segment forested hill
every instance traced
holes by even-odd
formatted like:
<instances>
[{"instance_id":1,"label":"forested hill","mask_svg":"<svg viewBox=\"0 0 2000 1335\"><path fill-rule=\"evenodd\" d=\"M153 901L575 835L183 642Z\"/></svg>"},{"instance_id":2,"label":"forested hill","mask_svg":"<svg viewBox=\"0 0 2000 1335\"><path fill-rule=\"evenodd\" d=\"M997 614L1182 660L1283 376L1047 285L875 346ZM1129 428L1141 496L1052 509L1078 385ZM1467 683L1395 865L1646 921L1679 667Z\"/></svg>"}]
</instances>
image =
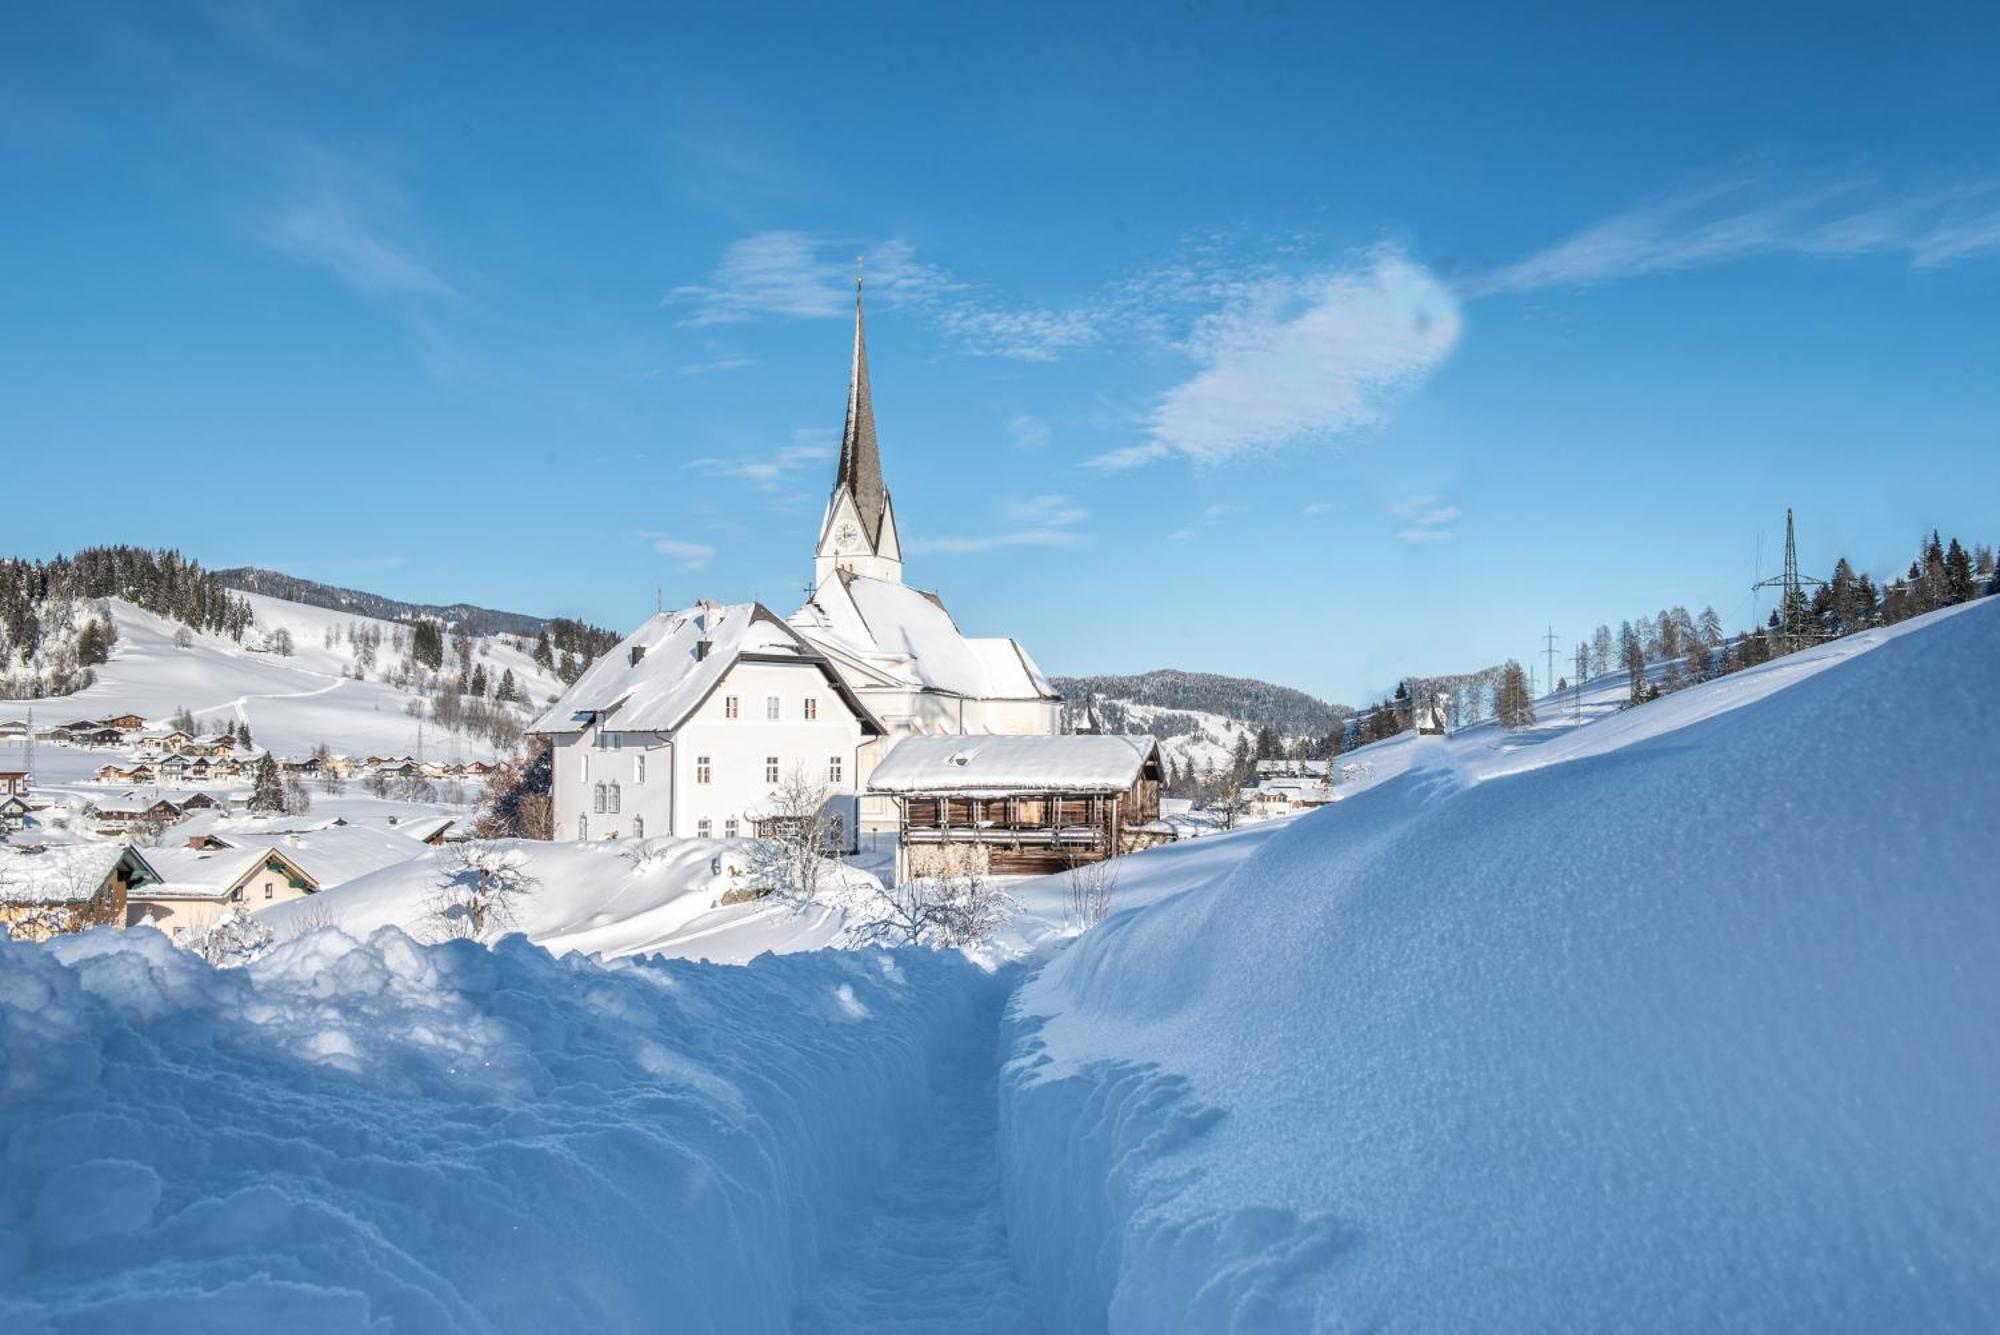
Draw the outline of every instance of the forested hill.
<instances>
[{"instance_id":1,"label":"forested hill","mask_svg":"<svg viewBox=\"0 0 2000 1335\"><path fill-rule=\"evenodd\" d=\"M1126 708L1134 704L1221 716L1247 725L1252 730L1268 726L1287 738L1325 738L1339 722L1355 713L1352 709L1325 701L1298 690L1254 679L1161 668L1141 674L1054 678L1054 684L1065 699L1065 727L1082 727L1087 707L1102 729L1123 732Z\"/></svg>"},{"instance_id":2,"label":"forested hill","mask_svg":"<svg viewBox=\"0 0 2000 1335\"><path fill-rule=\"evenodd\" d=\"M500 633L535 636L548 629L552 619L465 604L433 605L408 602L368 592L330 585L256 567L237 567L214 572L221 583L230 588L304 604L389 621L435 618L447 624L463 626L468 633L476 635Z\"/></svg>"}]
</instances>

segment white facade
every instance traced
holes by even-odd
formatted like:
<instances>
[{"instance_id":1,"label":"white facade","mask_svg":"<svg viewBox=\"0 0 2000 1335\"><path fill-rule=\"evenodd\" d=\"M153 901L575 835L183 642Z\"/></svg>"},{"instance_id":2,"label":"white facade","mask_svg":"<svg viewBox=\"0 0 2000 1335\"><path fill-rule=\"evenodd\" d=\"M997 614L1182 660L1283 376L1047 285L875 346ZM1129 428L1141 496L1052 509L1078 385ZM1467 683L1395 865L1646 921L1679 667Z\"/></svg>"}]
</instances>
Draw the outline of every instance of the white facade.
<instances>
[{"instance_id":1,"label":"white facade","mask_svg":"<svg viewBox=\"0 0 2000 1335\"><path fill-rule=\"evenodd\" d=\"M738 661L721 676L715 690L676 730L622 731L614 719L554 735L554 815L559 839L749 836L775 788L796 770L832 792L845 829L851 830L865 733L859 719L813 662L782 664Z\"/></svg>"},{"instance_id":2,"label":"white facade","mask_svg":"<svg viewBox=\"0 0 2000 1335\"><path fill-rule=\"evenodd\" d=\"M656 615L590 668L533 727L551 740L555 834L564 840L750 836L776 790L796 773L829 792L843 831L854 831L863 752L882 730L821 655L781 619L757 604L701 605L693 610Z\"/></svg>"}]
</instances>

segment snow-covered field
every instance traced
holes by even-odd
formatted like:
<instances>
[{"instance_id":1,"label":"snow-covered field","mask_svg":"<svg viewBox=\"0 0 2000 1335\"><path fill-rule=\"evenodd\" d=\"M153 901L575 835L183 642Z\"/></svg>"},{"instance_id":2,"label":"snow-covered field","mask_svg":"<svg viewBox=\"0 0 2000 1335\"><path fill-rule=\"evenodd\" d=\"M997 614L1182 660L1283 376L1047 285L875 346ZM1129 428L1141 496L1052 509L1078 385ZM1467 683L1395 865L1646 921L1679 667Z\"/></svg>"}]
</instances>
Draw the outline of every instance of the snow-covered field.
<instances>
[{"instance_id":1,"label":"snow-covered field","mask_svg":"<svg viewBox=\"0 0 2000 1335\"><path fill-rule=\"evenodd\" d=\"M119 637L93 685L76 694L33 701L0 701L0 719L24 719L31 709L40 728L76 718L99 718L130 712L160 723L184 706L199 719L249 723L257 744L285 756L305 756L320 742L348 754L413 755L422 745L427 758L449 761L493 758L494 748L477 737L424 726L406 710L415 695L379 679L393 658L388 641L397 628L390 623L253 594L238 594L251 606L255 620L242 645L212 634L194 634L187 648L174 643L180 624L114 598L109 603ZM561 691L561 684L501 636L477 640L478 659L493 677L510 669L529 699L538 703ZM115 752L42 746L35 757L52 782L77 782L114 757ZM383 634L380 659L369 681L342 675L354 665L349 646L326 647L328 629L363 626ZM280 628L290 633L295 650L289 657L247 648Z\"/></svg>"},{"instance_id":2,"label":"snow-covered field","mask_svg":"<svg viewBox=\"0 0 2000 1335\"><path fill-rule=\"evenodd\" d=\"M1537 729L1397 740L1361 750L1330 809L1123 859L1115 916L1076 939L1056 880L1016 885L1025 911L985 966L946 953L813 950L834 922L749 903L722 911L700 847L664 842L649 866L604 848L546 848L521 924L546 945L412 942L424 881L399 867L319 897L343 928L302 933L247 970L215 972L150 933L95 933L42 948L0 942L0 1330L1282 1331L1339 1329L1984 1330L2000 1304L2000 880L2000 699L2000 598L1842 641L1619 713L1623 682L1594 684L1577 722L1546 700Z\"/></svg>"}]
</instances>

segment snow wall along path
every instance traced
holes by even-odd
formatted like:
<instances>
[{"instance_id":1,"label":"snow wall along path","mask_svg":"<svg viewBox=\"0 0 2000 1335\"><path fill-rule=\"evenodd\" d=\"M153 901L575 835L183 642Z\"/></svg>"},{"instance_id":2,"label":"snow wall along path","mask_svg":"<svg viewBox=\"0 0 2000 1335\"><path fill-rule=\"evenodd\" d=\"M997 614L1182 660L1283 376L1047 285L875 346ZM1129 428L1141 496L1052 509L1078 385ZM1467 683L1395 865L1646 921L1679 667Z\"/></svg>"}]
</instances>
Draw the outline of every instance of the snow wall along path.
<instances>
[{"instance_id":1,"label":"snow wall along path","mask_svg":"<svg viewBox=\"0 0 2000 1335\"><path fill-rule=\"evenodd\" d=\"M1596 756L1470 784L1447 757L1293 825L1219 884L1107 921L1025 984L1011 1012L1013 1059L1001 1086L1004 1187L1018 1271L1054 1331L1556 1330L1991 1331L2000 1306L2000 598L1934 619L1757 703ZM1644 708L1696 711L1695 691Z\"/></svg>"},{"instance_id":2,"label":"snow wall along path","mask_svg":"<svg viewBox=\"0 0 2000 1335\"><path fill-rule=\"evenodd\" d=\"M787 1331L829 1223L860 1200L929 1100L928 1073L970 1024L991 1023L1006 977L989 977L954 954L862 952L766 957L748 968L661 961L558 960L520 940L424 947L389 928L358 944L329 930L296 939L248 970L214 971L152 932L94 933L46 949L0 940L0 1329L9 1332L611 1331Z\"/></svg>"}]
</instances>

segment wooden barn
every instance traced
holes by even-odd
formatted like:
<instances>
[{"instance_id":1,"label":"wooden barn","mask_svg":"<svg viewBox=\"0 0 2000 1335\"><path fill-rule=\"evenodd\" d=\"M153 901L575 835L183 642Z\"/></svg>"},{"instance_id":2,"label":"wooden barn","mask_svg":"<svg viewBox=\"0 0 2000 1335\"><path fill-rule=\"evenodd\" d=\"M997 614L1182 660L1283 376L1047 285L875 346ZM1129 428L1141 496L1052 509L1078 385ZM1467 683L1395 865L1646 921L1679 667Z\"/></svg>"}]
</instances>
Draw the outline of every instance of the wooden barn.
<instances>
[{"instance_id":1,"label":"wooden barn","mask_svg":"<svg viewBox=\"0 0 2000 1335\"><path fill-rule=\"evenodd\" d=\"M1147 735L1102 735L913 737L900 740L870 778L868 792L893 798L900 816L899 876L925 876L955 865L996 874L1038 874L1058 871L1170 840L1173 834L1158 820L1163 767L1157 740Z\"/></svg>"}]
</instances>

